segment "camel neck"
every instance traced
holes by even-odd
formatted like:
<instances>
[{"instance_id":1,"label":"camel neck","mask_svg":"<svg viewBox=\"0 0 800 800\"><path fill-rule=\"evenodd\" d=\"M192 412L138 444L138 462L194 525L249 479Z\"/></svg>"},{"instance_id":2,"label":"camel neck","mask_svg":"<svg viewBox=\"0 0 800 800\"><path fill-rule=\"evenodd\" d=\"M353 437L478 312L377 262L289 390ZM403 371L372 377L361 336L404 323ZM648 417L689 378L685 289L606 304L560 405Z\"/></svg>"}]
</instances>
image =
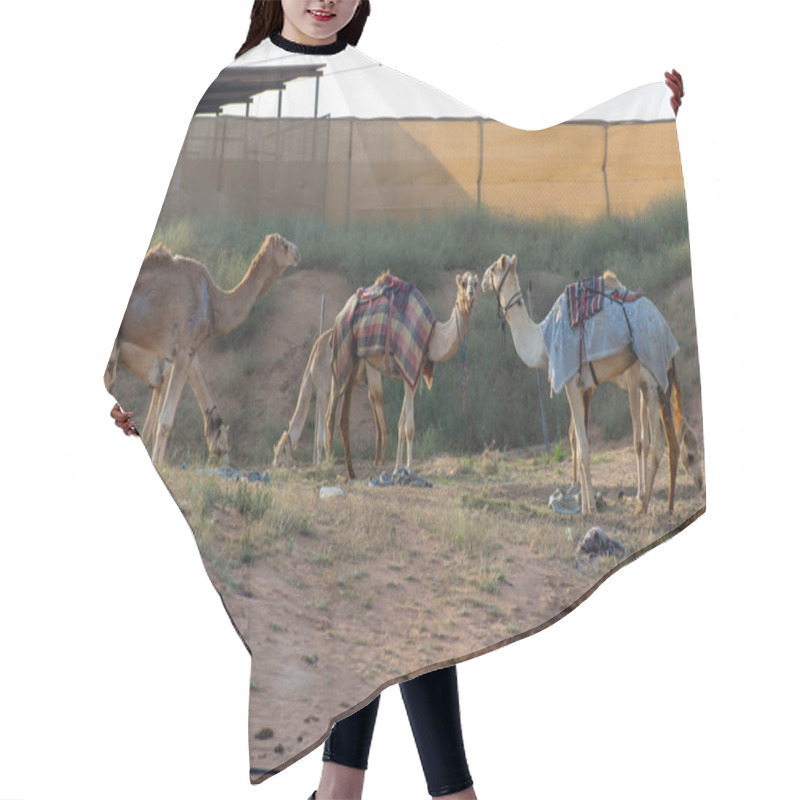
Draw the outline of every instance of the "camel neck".
<instances>
[{"instance_id":1,"label":"camel neck","mask_svg":"<svg viewBox=\"0 0 800 800\"><path fill-rule=\"evenodd\" d=\"M284 37L279 33L275 33L270 37L270 41L279 48L289 52L310 55L332 55L342 52L347 46L346 40L338 40L332 43L325 45L307 45L298 43L290 40Z\"/></svg>"},{"instance_id":2,"label":"camel neck","mask_svg":"<svg viewBox=\"0 0 800 800\"><path fill-rule=\"evenodd\" d=\"M510 327L515 348L522 361L530 368L546 369L548 365L548 359L543 337L539 325L533 322L523 304L518 302L508 309L506 313L506 318Z\"/></svg>"},{"instance_id":3,"label":"camel neck","mask_svg":"<svg viewBox=\"0 0 800 800\"><path fill-rule=\"evenodd\" d=\"M438 362L447 361L457 352L464 341L469 323L469 316L461 313L456 306L446 322L437 322L434 327L429 346L428 355L431 361Z\"/></svg>"}]
</instances>

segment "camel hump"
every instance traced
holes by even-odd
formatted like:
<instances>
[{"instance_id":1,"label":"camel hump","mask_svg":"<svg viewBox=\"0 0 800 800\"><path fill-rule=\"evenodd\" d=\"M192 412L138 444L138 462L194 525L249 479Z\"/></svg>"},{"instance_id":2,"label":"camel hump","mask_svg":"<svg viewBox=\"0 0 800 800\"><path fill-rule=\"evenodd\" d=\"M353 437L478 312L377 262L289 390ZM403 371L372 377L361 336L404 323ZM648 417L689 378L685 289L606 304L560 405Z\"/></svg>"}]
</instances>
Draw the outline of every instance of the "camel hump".
<instances>
[{"instance_id":1,"label":"camel hump","mask_svg":"<svg viewBox=\"0 0 800 800\"><path fill-rule=\"evenodd\" d=\"M375 280L373 285L377 286L381 286L390 281L392 277L390 270L387 267Z\"/></svg>"},{"instance_id":2,"label":"camel hump","mask_svg":"<svg viewBox=\"0 0 800 800\"><path fill-rule=\"evenodd\" d=\"M607 269L603 274L603 278L606 289L621 291L626 291L626 287L621 283L616 275L613 271Z\"/></svg>"},{"instance_id":3,"label":"camel hump","mask_svg":"<svg viewBox=\"0 0 800 800\"><path fill-rule=\"evenodd\" d=\"M173 255L167 247L160 241L157 245L149 250L146 255L142 265L143 269L148 268L165 266L173 263Z\"/></svg>"}]
</instances>

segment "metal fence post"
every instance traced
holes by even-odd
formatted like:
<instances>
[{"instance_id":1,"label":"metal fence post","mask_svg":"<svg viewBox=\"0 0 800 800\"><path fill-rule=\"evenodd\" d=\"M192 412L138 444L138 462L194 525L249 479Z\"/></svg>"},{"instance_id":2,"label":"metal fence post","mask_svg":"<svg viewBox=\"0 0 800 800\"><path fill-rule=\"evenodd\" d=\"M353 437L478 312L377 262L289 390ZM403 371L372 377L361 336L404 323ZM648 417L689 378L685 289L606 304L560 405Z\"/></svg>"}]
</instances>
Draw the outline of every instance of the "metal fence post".
<instances>
[{"instance_id":1,"label":"metal fence post","mask_svg":"<svg viewBox=\"0 0 800 800\"><path fill-rule=\"evenodd\" d=\"M549 456L550 450L547 420L546 418L545 407L540 378L540 371L537 367L536 371L541 421L546 452ZM529 280L527 290L527 302L529 315L533 320L532 286L532 282Z\"/></svg>"}]
</instances>

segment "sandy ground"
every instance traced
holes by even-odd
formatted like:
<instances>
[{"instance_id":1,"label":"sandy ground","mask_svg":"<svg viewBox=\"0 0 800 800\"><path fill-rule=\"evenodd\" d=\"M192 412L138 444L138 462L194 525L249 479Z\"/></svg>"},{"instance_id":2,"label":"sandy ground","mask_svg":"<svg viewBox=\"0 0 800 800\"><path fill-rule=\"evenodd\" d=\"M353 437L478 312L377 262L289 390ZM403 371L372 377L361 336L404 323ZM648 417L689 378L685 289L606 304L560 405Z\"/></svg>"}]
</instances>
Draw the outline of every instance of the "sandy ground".
<instances>
[{"instance_id":1,"label":"sandy ground","mask_svg":"<svg viewBox=\"0 0 800 800\"><path fill-rule=\"evenodd\" d=\"M432 488L369 487L365 478L381 471L366 461L355 462L360 479L345 483L343 465L273 470L270 485L248 484L186 470L171 469L164 475L194 531L210 576L237 627L253 652L249 738L254 779L263 771L284 767L318 745L328 732L330 722L364 704L387 685L430 668L462 660L534 633L567 613L623 562L679 529L705 506L686 475L680 472L675 514L666 514L666 469L660 469L649 514L635 516L636 472L632 446L619 444L594 449L593 480L606 505L590 519L556 514L546 504L555 487L566 488L572 480L569 460L556 462L535 451L488 452L476 458L437 457L417 463L417 472L431 481ZM575 560L575 544L593 523L625 547L625 557ZM346 495L321 500L322 485L339 485Z\"/></svg>"}]
</instances>

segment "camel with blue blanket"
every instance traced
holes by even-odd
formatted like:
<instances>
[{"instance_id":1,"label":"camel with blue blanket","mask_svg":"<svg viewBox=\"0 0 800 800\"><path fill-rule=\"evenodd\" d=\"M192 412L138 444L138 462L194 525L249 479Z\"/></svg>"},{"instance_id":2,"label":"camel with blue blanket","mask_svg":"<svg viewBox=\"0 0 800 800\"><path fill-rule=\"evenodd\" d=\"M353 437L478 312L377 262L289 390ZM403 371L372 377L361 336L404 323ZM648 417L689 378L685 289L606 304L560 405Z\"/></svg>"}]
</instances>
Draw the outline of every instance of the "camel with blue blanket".
<instances>
[{"instance_id":1,"label":"camel with blue blanket","mask_svg":"<svg viewBox=\"0 0 800 800\"><path fill-rule=\"evenodd\" d=\"M598 285L576 302L570 302L569 290L560 296L543 322L539 324L533 322L523 301L518 278L516 256L503 255L484 272L482 289L495 292L502 317L510 327L516 351L527 367L547 369L554 394L565 388L571 412L571 439L577 455L581 488L581 509L584 516L596 511L591 480L587 428L591 396L596 386L604 382L623 380L631 400L644 390L650 436L649 469L645 475L646 455L640 469L639 510L646 510L660 453L660 439L654 433L659 412L667 440L669 467L669 512L673 510L679 447L677 430L682 426L681 396L675 359L678 346L663 316L647 298L626 291L611 272L606 275L609 286ZM607 291L618 295L604 308L594 300L596 296Z\"/></svg>"}]
</instances>

